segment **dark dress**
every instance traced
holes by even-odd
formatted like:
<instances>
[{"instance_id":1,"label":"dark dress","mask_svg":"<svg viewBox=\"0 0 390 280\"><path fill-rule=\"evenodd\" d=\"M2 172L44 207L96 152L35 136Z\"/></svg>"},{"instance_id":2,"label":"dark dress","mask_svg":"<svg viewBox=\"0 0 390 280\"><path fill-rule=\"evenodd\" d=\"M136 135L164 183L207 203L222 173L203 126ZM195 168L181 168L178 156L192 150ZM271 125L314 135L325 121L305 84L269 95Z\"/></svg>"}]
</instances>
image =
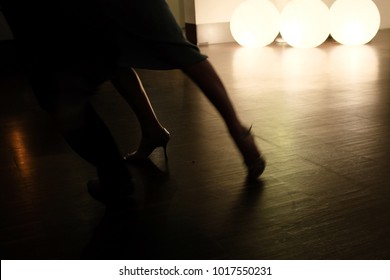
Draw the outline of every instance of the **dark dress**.
<instances>
[{"instance_id":1,"label":"dark dress","mask_svg":"<svg viewBox=\"0 0 390 280\"><path fill-rule=\"evenodd\" d=\"M181 68L201 61L207 58L197 47L186 40L169 7L165 0L96 0L92 1L80 0L35 1L23 0L0 0L8 20L17 38L23 42L24 52L27 58L33 59L32 63L36 66L60 68L78 61L85 60L106 64L116 60L116 65L128 67L152 69L170 69Z\"/></svg>"},{"instance_id":2,"label":"dark dress","mask_svg":"<svg viewBox=\"0 0 390 280\"><path fill-rule=\"evenodd\" d=\"M141 0L137 1L129 0L105 0L103 9L108 17L114 22L114 30L116 39L121 50L121 54L119 62L119 66L130 66L135 68L158 69L168 69L181 68L205 60L207 57L201 53L197 47L186 40L169 7L165 0Z\"/></svg>"}]
</instances>

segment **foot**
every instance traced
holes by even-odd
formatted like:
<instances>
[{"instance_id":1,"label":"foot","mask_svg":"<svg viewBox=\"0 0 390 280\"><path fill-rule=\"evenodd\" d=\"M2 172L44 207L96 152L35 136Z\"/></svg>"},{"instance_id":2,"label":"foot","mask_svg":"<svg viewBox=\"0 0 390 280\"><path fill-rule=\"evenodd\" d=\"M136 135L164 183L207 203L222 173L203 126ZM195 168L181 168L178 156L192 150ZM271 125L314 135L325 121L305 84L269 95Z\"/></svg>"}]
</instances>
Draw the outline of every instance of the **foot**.
<instances>
[{"instance_id":1,"label":"foot","mask_svg":"<svg viewBox=\"0 0 390 280\"><path fill-rule=\"evenodd\" d=\"M170 139L170 134L165 128L161 128L163 129L158 133L150 136L143 136L138 149L135 152L129 153L124 156L124 160L127 162L136 162L143 161L147 160L150 155L155 149L162 146L164 150L165 160L167 160L167 153L166 148L168 143Z\"/></svg>"},{"instance_id":2,"label":"foot","mask_svg":"<svg viewBox=\"0 0 390 280\"><path fill-rule=\"evenodd\" d=\"M254 180L261 176L264 171L266 166L266 162L264 158L261 154L257 147L253 136L251 133L251 127L248 129L244 129L243 132L235 141L244 159L244 161L248 171L247 178L249 181Z\"/></svg>"},{"instance_id":3,"label":"foot","mask_svg":"<svg viewBox=\"0 0 390 280\"><path fill-rule=\"evenodd\" d=\"M266 162L264 158L260 155L257 159L251 162L246 162L247 170L248 168L247 180L250 181L256 180L262 175L264 171L266 166Z\"/></svg>"}]
</instances>

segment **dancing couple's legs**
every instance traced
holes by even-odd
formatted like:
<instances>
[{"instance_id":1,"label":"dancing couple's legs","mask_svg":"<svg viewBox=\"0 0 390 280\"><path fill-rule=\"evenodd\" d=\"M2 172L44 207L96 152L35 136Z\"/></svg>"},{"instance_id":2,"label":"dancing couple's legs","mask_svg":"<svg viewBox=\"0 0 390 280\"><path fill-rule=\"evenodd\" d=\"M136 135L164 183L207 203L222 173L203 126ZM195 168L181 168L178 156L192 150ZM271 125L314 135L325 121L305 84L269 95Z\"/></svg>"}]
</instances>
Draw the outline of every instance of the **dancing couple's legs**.
<instances>
[{"instance_id":1,"label":"dancing couple's legs","mask_svg":"<svg viewBox=\"0 0 390 280\"><path fill-rule=\"evenodd\" d=\"M199 87L205 95L221 115L227 127L230 134L241 154L248 169L248 176L252 179L256 178L261 175L265 167L265 163L250 133L250 129L244 126L239 119L232 103L222 82L212 66L206 59L200 62L184 68L183 72L189 76ZM150 140L146 141L147 137L162 137L165 130L159 122L153 110L140 81L134 71L126 70L122 69L113 80L113 83L117 89L132 107L140 123L143 135L143 139L139 149L143 147L142 142L152 143ZM156 146L148 145L149 149L147 149L148 153L143 153L135 152L145 158L150 154ZM167 143L160 140L155 143Z\"/></svg>"}]
</instances>

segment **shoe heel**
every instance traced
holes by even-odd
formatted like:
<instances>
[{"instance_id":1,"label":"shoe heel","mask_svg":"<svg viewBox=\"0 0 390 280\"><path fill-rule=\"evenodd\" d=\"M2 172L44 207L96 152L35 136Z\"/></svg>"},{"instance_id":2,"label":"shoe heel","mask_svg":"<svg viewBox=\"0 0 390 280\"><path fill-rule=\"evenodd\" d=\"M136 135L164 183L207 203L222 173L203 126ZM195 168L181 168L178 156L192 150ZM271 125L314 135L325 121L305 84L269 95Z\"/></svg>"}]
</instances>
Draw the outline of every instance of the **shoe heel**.
<instances>
[{"instance_id":1,"label":"shoe heel","mask_svg":"<svg viewBox=\"0 0 390 280\"><path fill-rule=\"evenodd\" d=\"M147 160L151 153L156 149L160 147L162 147L164 150L165 161L169 160L168 159L167 150L167 145L170 139L170 134L164 127L164 132L157 138L142 138L139 148L135 152L129 153L124 156L124 160L129 163L133 163L140 162Z\"/></svg>"},{"instance_id":2,"label":"shoe heel","mask_svg":"<svg viewBox=\"0 0 390 280\"><path fill-rule=\"evenodd\" d=\"M246 164L248 171L247 178L249 181L253 181L255 180L262 175L266 167L266 162L264 158L264 157L261 156L254 161L250 163L246 163Z\"/></svg>"},{"instance_id":3,"label":"shoe heel","mask_svg":"<svg viewBox=\"0 0 390 280\"><path fill-rule=\"evenodd\" d=\"M164 145L163 146L165 159L166 163L168 160L167 147L167 143Z\"/></svg>"}]
</instances>

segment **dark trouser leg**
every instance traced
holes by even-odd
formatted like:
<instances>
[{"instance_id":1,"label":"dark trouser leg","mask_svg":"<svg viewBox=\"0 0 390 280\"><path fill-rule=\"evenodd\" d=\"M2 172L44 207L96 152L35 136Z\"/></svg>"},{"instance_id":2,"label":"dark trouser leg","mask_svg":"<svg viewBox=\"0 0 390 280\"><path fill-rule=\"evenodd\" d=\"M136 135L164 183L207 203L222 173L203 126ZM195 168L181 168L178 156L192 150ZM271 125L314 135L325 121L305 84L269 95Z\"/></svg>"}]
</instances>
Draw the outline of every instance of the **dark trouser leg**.
<instances>
[{"instance_id":1,"label":"dark trouser leg","mask_svg":"<svg viewBox=\"0 0 390 280\"><path fill-rule=\"evenodd\" d=\"M101 183L107 188L114 189L130 183L130 175L114 140L109 130L90 104L88 100L89 95L93 92L93 87L80 77L69 73L56 73L47 80L47 76L32 76L32 86L42 107L55 119L59 128L65 139L72 149L87 161L95 166Z\"/></svg>"}]
</instances>

